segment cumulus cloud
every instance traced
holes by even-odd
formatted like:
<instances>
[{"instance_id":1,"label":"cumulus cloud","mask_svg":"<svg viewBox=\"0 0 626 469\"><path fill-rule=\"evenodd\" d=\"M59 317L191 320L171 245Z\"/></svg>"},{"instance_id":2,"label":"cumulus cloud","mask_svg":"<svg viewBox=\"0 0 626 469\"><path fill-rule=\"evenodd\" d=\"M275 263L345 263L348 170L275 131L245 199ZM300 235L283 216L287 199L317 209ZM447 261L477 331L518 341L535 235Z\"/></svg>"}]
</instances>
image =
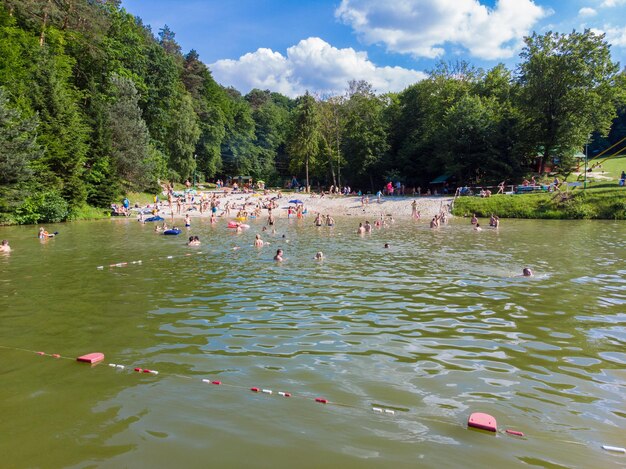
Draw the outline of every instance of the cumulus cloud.
<instances>
[{"instance_id":1,"label":"cumulus cloud","mask_svg":"<svg viewBox=\"0 0 626 469\"><path fill-rule=\"evenodd\" d=\"M307 91L325 94L337 94L345 90L348 81L353 79L369 81L378 92L399 91L424 78L425 73L400 67L378 67L369 60L366 52L355 51L351 48L337 49L318 37L310 37L287 49L286 56L266 48L261 48L254 52L248 53L236 60L224 59L209 65L215 79L221 84L234 87L244 93L254 88L269 89L291 97L302 95Z\"/></svg>"},{"instance_id":2,"label":"cumulus cloud","mask_svg":"<svg viewBox=\"0 0 626 469\"><path fill-rule=\"evenodd\" d=\"M604 31L606 34L606 39L611 45L621 47L626 47L626 26L622 27L617 27L605 26Z\"/></svg>"},{"instance_id":3,"label":"cumulus cloud","mask_svg":"<svg viewBox=\"0 0 626 469\"><path fill-rule=\"evenodd\" d=\"M475 57L486 59L497 59L512 57L521 46L523 37L530 34L533 26L537 21L551 13L530 0L497 0L494 8L489 8L476 0L401 0L382 2L378 0L343 0L335 12L336 17L353 28L363 42L370 44L384 44L389 51L411 54L416 57L436 58L444 54L446 44L461 46L469 51Z\"/></svg>"},{"instance_id":4,"label":"cumulus cloud","mask_svg":"<svg viewBox=\"0 0 626 469\"><path fill-rule=\"evenodd\" d=\"M621 5L626 4L626 0L604 0L601 5L601 7L610 8L608 7L613 7Z\"/></svg>"},{"instance_id":5,"label":"cumulus cloud","mask_svg":"<svg viewBox=\"0 0 626 469\"><path fill-rule=\"evenodd\" d=\"M581 17L591 17L597 15L597 11L594 9L590 7L584 7L579 10L578 15Z\"/></svg>"}]
</instances>

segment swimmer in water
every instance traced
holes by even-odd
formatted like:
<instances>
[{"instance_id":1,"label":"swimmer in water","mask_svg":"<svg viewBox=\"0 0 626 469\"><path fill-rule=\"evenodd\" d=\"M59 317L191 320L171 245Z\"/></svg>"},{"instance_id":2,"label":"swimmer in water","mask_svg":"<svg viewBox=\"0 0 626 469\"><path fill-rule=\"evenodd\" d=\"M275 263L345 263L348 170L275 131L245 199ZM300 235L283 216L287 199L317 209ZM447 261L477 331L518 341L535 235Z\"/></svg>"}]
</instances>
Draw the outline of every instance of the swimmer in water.
<instances>
[{"instance_id":1,"label":"swimmer in water","mask_svg":"<svg viewBox=\"0 0 626 469\"><path fill-rule=\"evenodd\" d=\"M532 277L534 275L531 269L529 268L524 268L523 271L522 275L525 277Z\"/></svg>"},{"instance_id":2,"label":"swimmer in water","mask_svg":"<svg viewBox=\"0 0 626 469\"><path fill-rule=\"evenodd\" d=\"M389 243L385 243L384 248L390 248L390 247Z\"/></svg>"},{"instance_id":3,"label":"swimmer in water","mask_svg":"<svg viewBox=\"0 0 626 469\"><path fill-rule=\"evenodd\" d=\"M478 222L478 218L477 220L476 214L473 214L472 218L471 219L471 223L472 225L476 225Z\"/></svg>"},{"instance_id":4,"label":"swimmer in water","mask_svg":"<svg viewBox=\"0 0 626 469\"><path fill-rule=\"evenodd\" d=\"M11 251L11 247L9 245L9 241L5 239L4 241L3 239L0 245L0 252L9 252Z\"/></svg>"},{"instance_id":5,"label":"swimmer in water","mask_svg":"<svg viewBox=\"0 0 626 469\"><path fill-rule=\"evenodd\" d=\"M474 230L477 231L482 231L482 229L479 224L480 223L476 223L474 227Z\"/></svg>"},{"instance_id":6,"label":"swimmer in water","mask_svg":"<svg viewBox=\"0 0 626 469\"><path fill-rule=\"evenodd\" d=\"M261 238L259 234L256 234L254 245L256 247L263 247L264 243L264 242Z\"/></svg>"},{"instance_id":7,"label":"swimmer in water","mask_svg":"<svg viewBox=\"0 0 626 469\"><path fill-rule=\"evenodd\" d=\"M52 237L53 237L57 234L55 233L49 233L42 227L40 227L38 234L38 238L41 239Z\"/></svg>"},{"instance_id":8,"label":"swimmer in water","mask_svg":"<svg viewBox=\"0 0 626 469\"><path fill-rule=\"evenodd\" d=\"M278 249L276 255L274 256L274 260L280 262L281 262L284 260L283 257L283 251L282 249Z\"/></svg>"},{"instance_id":9,"label":"swimmer in water","mask_svg":"<svg viewBox=\"0 0 626 469\"><path fill-rule=\"evenodd\" d=\"M317 260L321 260L325 257L324 256L323 252L320 251L316 253L315 258Z\"/></svg>"},{"instance_id":10,"label":"swimmer in water","mask_svg":"<svg viewBox=\"0 0 626 469\"><path fill-rule=\"evenodd\" d=\"M186 214L185 217L185 227L190 227L191 225L190 215L188 214Z\"/></svg>"}]
</instances>

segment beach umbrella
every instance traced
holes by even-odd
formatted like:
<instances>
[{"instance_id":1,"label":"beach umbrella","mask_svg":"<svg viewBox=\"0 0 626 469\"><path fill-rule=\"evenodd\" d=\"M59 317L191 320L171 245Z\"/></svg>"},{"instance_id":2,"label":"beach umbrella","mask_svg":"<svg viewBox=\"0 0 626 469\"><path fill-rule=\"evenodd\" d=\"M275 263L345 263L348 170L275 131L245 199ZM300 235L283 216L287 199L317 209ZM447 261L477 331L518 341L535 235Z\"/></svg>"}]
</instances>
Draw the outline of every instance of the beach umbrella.
<instances>
[{"instance_id":1,"label":"beach umbrella","mask_svg":"<svg viewBox=\"0 0 626 469\"><path fill-rule=\"evenodd\" d=\"M297 199L293 199L289 201L289 203L298 204L303 204L303 202L301 200Z\"/></svg>"}]
</instances>

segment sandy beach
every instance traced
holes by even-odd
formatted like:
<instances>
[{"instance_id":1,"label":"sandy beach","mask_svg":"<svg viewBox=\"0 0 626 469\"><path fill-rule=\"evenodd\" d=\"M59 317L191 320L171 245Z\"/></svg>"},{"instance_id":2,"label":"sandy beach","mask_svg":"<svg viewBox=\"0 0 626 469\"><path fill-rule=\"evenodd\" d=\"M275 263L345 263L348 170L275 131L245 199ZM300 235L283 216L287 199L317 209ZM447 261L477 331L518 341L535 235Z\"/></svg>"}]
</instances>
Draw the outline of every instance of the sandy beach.
<instances>
[{"instance_id":1,"label":"sandy beach","mask_svg":"<svg viewBox=\"0 0 626 469\"><path fill-rule=\"evenodd\" d=\"M266 195L254 193L229 193L206 191L195 196L195 209L189 210L189 205L178 214L175 201L172 208L174 218L181 218L188 214L193 218L200 217L210 217L210 209L200 213L198 200L200 194L204 194L205 200L209 200L214 193L219 201L217 215L221 217L224 205L228 202L231 209L229 218L234 218L240 209L245 208L250 214L259 203L263 204L273 198L279 207L274 212L274 216L278 218L288 218L287 210L289 206L295 207L296 203L289 203L294 200L301 201L308 215L320 213L334 217L350 216L374 219L382 214L396 218L411 218L413 201L416 201L416 210L421 213L421 218L431 218L452 202L453 197L429 196L416 197L406 196L399 196L383 197L379 203L375 196L369 196L369 203L363 204L360 196L347 196L337 195L321 197L317 194L293 193L282 194L281 198L276 198L279 193L272 191ZM167 201L160 203L159 214L164 217L172 217L172 212ZM267 210L262 210L262 216L267 216ZM166 195L162 195L161 199L166 199Z\"/></svg>"}]
</instances>

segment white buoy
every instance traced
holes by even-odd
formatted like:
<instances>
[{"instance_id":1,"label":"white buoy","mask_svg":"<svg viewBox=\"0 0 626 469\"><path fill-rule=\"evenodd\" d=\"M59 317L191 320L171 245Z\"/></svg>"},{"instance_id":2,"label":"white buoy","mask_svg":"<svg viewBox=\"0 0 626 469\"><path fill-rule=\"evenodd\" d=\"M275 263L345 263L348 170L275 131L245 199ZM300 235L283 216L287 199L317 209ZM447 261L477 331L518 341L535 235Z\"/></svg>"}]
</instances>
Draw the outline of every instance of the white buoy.
<instances>
[{"instance_id":1,"label":"white buoy","mask_svg":"<svg viewBox=\"0 0 626 469\"><path fill-rule=\"evenodd\" d=\"M371 409L375 412L379 413L383 413L383 409L375 407L374 407Z\"/></svg>"},{"instance_id":2,"label":"white buoy","mask_svg":"<svg viewBox=\"0 0 626 469\"><path fill-rule=\"evenodd\" d=\"M626 448L610 446L608 445L603 445L602 448L607 451L615 452L624 453L626 454Z\"/></svg>"},{"instance_id":3,"label":"white buoy","mask_svg":"<svg viewBox=\"0 0 626 469\"><path fill-rule=\"evenodd\" d=\"M273 394L273 391L268 389L263 389L262 391L263 393L270 394L270 395Z\"/></svg>"}]
</instances>

